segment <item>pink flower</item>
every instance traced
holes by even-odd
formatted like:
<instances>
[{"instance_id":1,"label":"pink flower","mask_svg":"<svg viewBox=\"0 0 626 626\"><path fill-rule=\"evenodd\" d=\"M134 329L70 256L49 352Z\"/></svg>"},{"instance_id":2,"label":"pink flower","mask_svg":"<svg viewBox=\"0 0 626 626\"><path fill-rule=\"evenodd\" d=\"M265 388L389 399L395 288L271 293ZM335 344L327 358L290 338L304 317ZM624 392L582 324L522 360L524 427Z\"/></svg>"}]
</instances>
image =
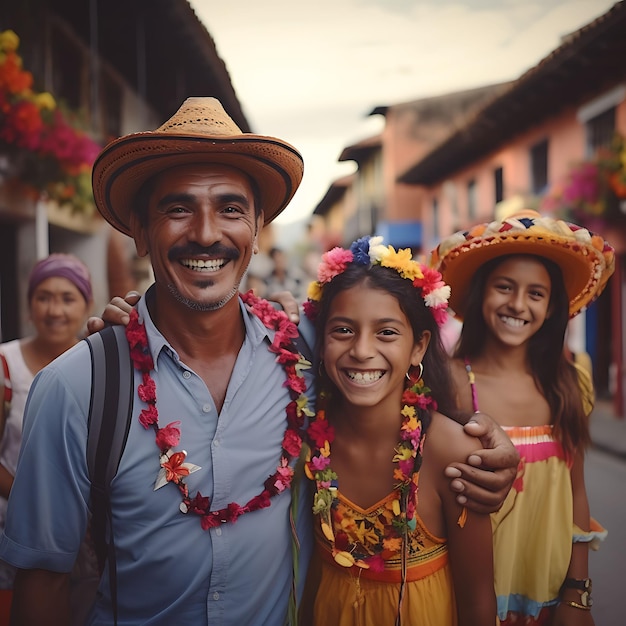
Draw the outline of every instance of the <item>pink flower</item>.
<instances>
[{"instance_id":1,"label":"pink flower","mask_svg":"<svg viewBox=\"0 0 626 626\"><path fill-rule=\"evenodd\" d=\"M276 361L280 364L286 364L297 363L299 359L299 354L291 351L290 349L281 348L276 351L278 355Z\"/></svg>"},{"instance_id":2,"label":"pink flower","mask_svg":"<svg viewBox=\"0 0 626 626\"><path fill-rule=\"evenodd\" d=\"M156 399L156 385L153 379L149 375L149 373L144 373L143 378L143 383L138 386L138 398L144 402L154 402Z\"/></svg>"},{"instance_id":3,"label":"pink flower","mask_svg":"<svg viewBox=\"0 0 626 626\"><path fill-rule=\"evenodd\" d=\"M181 430L175 426L181 423L179 420L168 424L164 427L157 430L156 439L156 443L160 450L164 451L170 448L172 448L178 445L180 438Z\"/></svg>"},{"instance_id":4,"label":"pink flower","mask_svg":"<svg viewBox=\"0 0 626 626\"><path fill-rule=\"evenodd\" d=\"M302 376L294 376L287 379L283 385L284 386L290 389L298 394L303 394L307 389L306 382Z\"/></svg>"},{"instance_id":5,"label":"pink flower","mask_svg":"<svg viewBox=\"0 0 626 626\"><path fill-rule=\"evenodd\" d=\"M284 436L282 444L283 449L291 456L294 457L299 456L301 449L302 445L302 441L299 435L295 431L291 429L287 429Z\"/></svg>"},{"instance_id":6,"label":"pink flower","mask_svg":"<svg viewBox=\"0 0 626 626\"><path fill-rule=\"evenodd\" d=\"M353 260L353 254L350 250L346 250L338 247L336 247L331 250L323 254L318 270L318 282L323 283L330 282L333 278L344 271L349 263Z\"/></svg>"},{"instance_id":7,"label":"pink flower","mask_svg":"<svg viewBox=\"0 0 626 626\"><path fill-rule=\"evenodd\" d=\"M316 447L323 447L327 440L330 444L334 439L334 428L329 424L327 420L319 420L319 419L312 422L308 428L307 433L309 437Z\"/></svg>"},{"instance_id":8,"label":"pink flower","mask_svg":"<svg viewBox=\"0 0 626 626\"><path fill-rule=\"evenodd\" d=\"M380 573L385 570L385 561L380 553L372 556L365 559L363 561L369 565L369 569L373 572Z\"/></svg>"},{"instance_id":9,"label":"pink flower","mask_svg":"<svg viewBox=\"0 0 626 626\"><path fill-rule=\"evenodd\" d=\"M317 316L318 308L316 303L310 300L303 303L303 309L306 316L309 320L314 321Z\"/></svg>"},{"instance_id":10,"label":"pink flower","mask_svg":"<svg viewBox=\"0 0 626 626\"><path fill-rule=\"evenodd\" d=\"M146 428L158 423L158 412L156 408L152 403L148 407L142 410L139 416L139 420L142 425Z\"/></svg>"},{"instance_id":11,"label":"pink flower","mask_svg":"<svg viewBox=\"0 0 626 626\"><path fill-rule=\"evenodd\" d=\"M398 461L398 465L401 471L405 477L409 477L413 471L414 463L414 458Z\"/></svg>"},{"instance_id":12,"label":"pink flower","mask_svg":"<svg viewBox=\"0 0 626 626\"><path fill-rule=\"evenodd\" d=\"M421 265L423 277L414 279L413 284L417 287L421 287L424 294L430 293L433 290L444 285L441 274L437 270Z\"/></svg>"},{"instance_id":13,"label":"pink flower","mask_svg":"<svg viewBox=\"0 0 626 626\"><path fill-rule=\"evenodd\" d=\"M197 492L196 496L191 500L187 504L188 510L193 513L200 514L205 513L209 509L210 503L210 499L207 497L203 497L200 492Z\"/></svg>"},{"instance_id":14,"label":"pink flower","mask_svg":"<svg viewBox=\"0 0 626 626\"><path fill-rule=\"evenodd\" d=\"M447 312L447 304L446 306L442 306L431 309L432 314L438 326L440 327L444 325L448 319L449 316Z\"/></svg>"},{"instance_id":15,"label":"pink flower","mask_svg":"<svg viewBox=\"0 0 626 626\"><path fill-rule=\"evenodd\" d=\"M201 525L202 529L206 531L207 530L219 526L221 522L218 517L216 517L212 512L207 515L202 516L201 521Z\"/></svg>"},{"instance_id":16,"label":"pink flower","mask_svg":"<svg viewBox=\"0 0 626 626\"><path fill-rule=\"evenodd\" d=\"M287 460L283 458L283 465L277 469L277 478L274 484L275 488L279 493L289 488L291 484L294 472L292 468L287 464Z\"/></svg>"},{"instance_id":17,"label":"pink flower","mask_svg":"<svg viewBox=\"0 0 626 626\"><path fill-rule=\"evenodd\" d=\"M322 471L328 467L330 463L330 458L319 455L321 456L316 456L312 458L309 465L315 471Z\"/></svg>"}]
</instances>

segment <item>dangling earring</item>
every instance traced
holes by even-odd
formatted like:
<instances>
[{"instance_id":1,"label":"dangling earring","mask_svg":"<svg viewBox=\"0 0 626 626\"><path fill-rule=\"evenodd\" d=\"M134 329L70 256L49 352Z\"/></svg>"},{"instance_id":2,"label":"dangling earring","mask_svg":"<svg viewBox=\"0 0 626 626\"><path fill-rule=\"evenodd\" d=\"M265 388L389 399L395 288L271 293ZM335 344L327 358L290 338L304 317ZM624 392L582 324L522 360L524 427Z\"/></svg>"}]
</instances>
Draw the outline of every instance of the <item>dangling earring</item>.
<instances>
[{"instance_id":1,"label":"dangling earring","mask_svg":"<svg viewBox=\"0 0 626 626\"><path fill-rule=\"evenodd\" d=\"M323 360L320 359L318 366L318 374L320 377L324 376L325 372L324 371L324 365Z\"/></svg>"},{"instance_id":2,"label":"dangling earring","mask_svg":"<svg viewBox=\"0 0 626 626\"><path fill-rule=\"evenodd\" d=\"M419 374L416 380L416 382L420 380L421 379L423 375L424 367L422 362L420 362L417 367L419 367Z\"/></svg>"},{"instance_id":3,"label":"dangling earring","mask_svg":"<svg viewBox=\"0 0 626 626\"><path fill-rule=\"evenodd\" d=\"M419 381L422 377L424 368L422 362L421 362L415 367L419 367L419 375L415 379L414 381L410 374L411 370L411 368L405 375L406 379L410 382L414 382L415 383Z\"/></svg>"}]
</instances>

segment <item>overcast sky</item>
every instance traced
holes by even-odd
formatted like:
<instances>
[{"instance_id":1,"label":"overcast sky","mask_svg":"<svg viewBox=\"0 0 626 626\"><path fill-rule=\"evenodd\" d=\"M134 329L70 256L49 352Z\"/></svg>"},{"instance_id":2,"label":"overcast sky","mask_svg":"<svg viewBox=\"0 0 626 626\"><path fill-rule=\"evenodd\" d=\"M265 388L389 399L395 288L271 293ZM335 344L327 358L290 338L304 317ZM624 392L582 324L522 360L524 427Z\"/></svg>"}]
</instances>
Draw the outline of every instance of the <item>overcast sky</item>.
<instances>
[{"instance_id":1,"label":"overcast sky","mask_svg":"<svg viewBox=\"0 0 626 626\"><path fill-rule=\"evenodd\" d=\"M303 155L306 169L303 182L287 210L276 221L285 223L309 217L334 180L355 170L355 164L337 162L343 148L380 131L382 124L381 116L367 116L375 106L393 104L518 78L559 45L561 37L587 24L613 6L616 0L220 0L189 0L214 39L218 53L224 61L245 114L254 132L278 137L292 143Z\"/></svg>"}]
</instances>

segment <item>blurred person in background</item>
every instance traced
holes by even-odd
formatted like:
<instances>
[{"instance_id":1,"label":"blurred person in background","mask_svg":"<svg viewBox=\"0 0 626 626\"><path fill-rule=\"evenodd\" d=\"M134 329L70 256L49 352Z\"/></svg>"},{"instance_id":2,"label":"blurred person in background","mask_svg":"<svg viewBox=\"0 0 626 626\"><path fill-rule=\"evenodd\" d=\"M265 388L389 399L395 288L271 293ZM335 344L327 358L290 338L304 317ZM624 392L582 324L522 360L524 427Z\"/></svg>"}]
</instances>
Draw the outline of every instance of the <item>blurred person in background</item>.
<instances>
[{"instance_id":1,"label":"blurred person in background","mask_svg":"<svg viewBox=\"0 0 626 626\"><path fill-rule=\"evenodd\" d=\"M269 253L270 258L272 261L272 269L266 280L266 294L273 294L284 291L289 291L299 303L305 298L306 294L307 281L303 273L297 264L290 264L289 256L281 249L277 247L273 247Z\"/></svg>"},{"instance_id":2,"label":"blurred person in background","mask_svg":"<svg viewBox=\"0 0 626 626\"><path fill-rule=\"evenodd\" d=\"M27 293L29 314L34 330L34 335L0 344L0 354L6 366L0 396L6 397L5 388L11 390L10 402L6 401L0 406L0 530L4 528L6 516L7 502L12 486L22 439L22 424L25 405L34 376L52 361L78 342L93 304L91 280L88 269L77 257L67 254L52 254L36 263L30 274ZM0 626L8 623L15 568L0 560Z\"/></svg>"}]
</instances>

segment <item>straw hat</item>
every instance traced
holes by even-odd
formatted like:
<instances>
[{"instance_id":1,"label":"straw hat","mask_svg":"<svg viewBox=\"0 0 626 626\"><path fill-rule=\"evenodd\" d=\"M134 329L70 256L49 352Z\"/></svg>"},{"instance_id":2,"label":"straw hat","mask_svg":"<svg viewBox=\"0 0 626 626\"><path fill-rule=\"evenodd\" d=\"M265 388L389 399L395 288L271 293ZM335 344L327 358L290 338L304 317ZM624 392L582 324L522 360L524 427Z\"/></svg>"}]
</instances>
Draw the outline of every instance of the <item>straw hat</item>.
<instances>
[{"instance_id":1,"label":"straw hat","mask_svg":"<svg viewBox=\"0 0 626 626\"><path fill-rule=\"evenodd\" d=\"M137 192L147 180L164 170L186 164L213 163L232 166L249 175L258 186L266 224L273 220L287 205L297 190L303 175L303 161L299 152L288 143L273 137L243 133L226 113L218 100L206 97L187 98L171 119L155 130L127 135L113 141L102 150L94 165L92 179L95 204L105 219L122 232L130 236L130 216Z\"/></svg>"},{"instance_id":2,"label":"straw hat","mask_svg":"<svg viewBox=\"0 0 626 626\"><path fill-rule=\"evenodd\" d=\"M462 319L471 282L476 271L485 263L494 258L510 254L531 254L550 259L561 268L567 293L569 297L569 313L571 318L589 305L602 291L615 266L614 250L602 237L574 224L543 216L534 211L528 210L510 215L504 219L477 225L466 231L460 231L443 240L431 254L430 264L442 273L444 279L451 287L450 307L458 318Z\"/></svg>"}]
</instances>

